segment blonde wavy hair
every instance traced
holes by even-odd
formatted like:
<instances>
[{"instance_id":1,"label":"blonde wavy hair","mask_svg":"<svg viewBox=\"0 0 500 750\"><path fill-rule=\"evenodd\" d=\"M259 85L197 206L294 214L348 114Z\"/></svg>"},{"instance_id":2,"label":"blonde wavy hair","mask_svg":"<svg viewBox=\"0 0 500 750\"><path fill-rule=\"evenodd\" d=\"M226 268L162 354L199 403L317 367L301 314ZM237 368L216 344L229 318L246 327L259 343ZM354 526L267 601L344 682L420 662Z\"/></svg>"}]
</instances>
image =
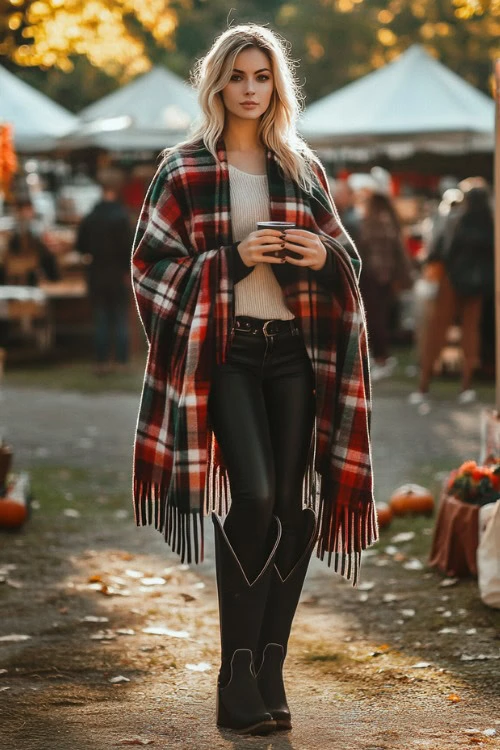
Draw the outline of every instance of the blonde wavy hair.
<instances>
[{"instance_id":1,"label":"blonde wavy hair","mask_svg":"<svg viewBox=\"0 0 500 750\"><path fill-rule=\"evenodd\" d=\"M307 192L312 192L313 174L311 163L317 161L317 157L296 131L298 117L303 107L303 96L294 74L296 64L290 57L287 43L268 28L254 24L243 24L228 29L217 37L208 53L196 63L191 78L197 91L202 114L202 120L190 138L167 152L202 139L207 149L217 158L216 144L223 133L225 122L225 107L220 93L230 81L236 58L241 51L250 47L260 49L269 59L274 81L274 89L269 107L261 117L258 134L263 144L274 152L285 173Z\"/></svg>"}]
</instances>

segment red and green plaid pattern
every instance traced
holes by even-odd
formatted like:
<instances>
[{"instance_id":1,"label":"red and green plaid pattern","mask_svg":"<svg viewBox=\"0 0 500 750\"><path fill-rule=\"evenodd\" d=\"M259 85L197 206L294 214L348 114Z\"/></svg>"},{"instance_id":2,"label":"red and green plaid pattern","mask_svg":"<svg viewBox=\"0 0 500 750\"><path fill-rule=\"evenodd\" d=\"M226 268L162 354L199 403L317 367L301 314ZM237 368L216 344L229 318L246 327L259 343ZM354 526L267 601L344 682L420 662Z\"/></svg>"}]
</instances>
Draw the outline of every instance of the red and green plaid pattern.
<instances>
[{"instance_id":1,"label":"red and green plaid pattern","mask_svg":"<svg viewBox=\"0 0 500 750\"><path fill-rule=\"evenodd\" d=\"M234 292L231 267L233 238L231 233L228 164L223 141L219 143L217 161L200 142L168 154L148 189L136 232L132 263L133 282L138 310L150 345L137 426L134 455L134 505L137 524L153 523L185 561L203 559L203 516L212 510L225 515L230 503L230 487L222 456L209 423L207 405L213 367L225 361L234 313ZM315 373L317 410L308 468L304 479L303 502L316 510L321 521L317 553L344 576L357 580L361 551L379 537L373 497L369 431L370 393L365 318L358 288L359 256L349 253L334 239L343 231L320 163L314 165L317 183L311 196L284 174L271 150L267 159L272 220L293 221L299 227L318 233L336 258L336 278L329 289L321 284L310 269L291 266L271 266L283 289L288 305L298 320Z\"/></svg>"}]
</instances>

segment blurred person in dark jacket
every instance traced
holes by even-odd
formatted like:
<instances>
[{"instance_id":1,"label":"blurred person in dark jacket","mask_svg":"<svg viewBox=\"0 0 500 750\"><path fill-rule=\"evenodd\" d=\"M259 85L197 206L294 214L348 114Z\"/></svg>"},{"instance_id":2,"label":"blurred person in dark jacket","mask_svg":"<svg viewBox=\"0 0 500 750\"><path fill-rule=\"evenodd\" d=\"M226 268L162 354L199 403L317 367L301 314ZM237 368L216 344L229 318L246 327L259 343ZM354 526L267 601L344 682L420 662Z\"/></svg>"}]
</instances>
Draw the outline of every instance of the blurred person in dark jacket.
<instances>
[{"instance_id":1,"label":"blurred person in dark jacket","mask_svg":"<svg viewBox=\"0 0 500 750\"><path fill-rule=\"evenodd\" d=\"M459 184L464 193L464 199L456 213L447 223L441 241L428 260L442 263L443 270L435 303L423 336L419 389L409 396L410 403L419 404L426 402L435 362L444 344L448 328L458 317L461 323L463 360L461 389L458 402L465 404L475 400L476 394L471 386L474 373L480 362L480 323L484 301L493 296L494 288L494 224L488 189L484 181L470 180Z\"/></svg>"},{"instance_id":2,"label":"blurred person in dark jacket","mask_svg":"<svg viewBox=\"0 0 500 750\"><path fill-rule=\"evenodd\" d=\"M389 195L379 192L373 192L366 199L364 216L360 224L357 239L357 247L362 260L362 268L360 280L360 288L366 311L370 352L373 359L371 369L372 379L376 381L392 374L396 362L395 358L389 356L389 336L391 313L398 291L411 285L411 265L405 249L401 224Z\"/></svg>"},{"instance_id":3,"label":"blurred person in dark jacket","mask_svg":"<svg viewBox=\"0 0 500 750\"><path fill-rule=\"evenodd\" d=\"M132 230L126 209L118 199L117 190L113 187L105 187L101 199L79 225L77 239L77 250L88 257L88 289L94 315L94 323L96 374L103 374L110 371L112 367L111 361L113 353L120 368L125 368L129 358L129 330L128 317L130 277L130 251L132 239Z\"/></svg>"}]
</instances>

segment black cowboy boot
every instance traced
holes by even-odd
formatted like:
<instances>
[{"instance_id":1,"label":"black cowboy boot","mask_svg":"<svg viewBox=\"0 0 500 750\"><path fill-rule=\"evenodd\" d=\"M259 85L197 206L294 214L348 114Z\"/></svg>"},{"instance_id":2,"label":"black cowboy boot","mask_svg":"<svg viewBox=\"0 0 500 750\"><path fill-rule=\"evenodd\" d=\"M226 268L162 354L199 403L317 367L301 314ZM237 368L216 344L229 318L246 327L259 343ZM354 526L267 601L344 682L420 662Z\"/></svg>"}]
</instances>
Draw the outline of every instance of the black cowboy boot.
<instances>
[{"instance_id":1,"label":"black cowboy boot","mask_svg":"<svg viewBox=\"0 0 500 750\"><path fill-rule=\"evenodd\" d=\"M212 514L215 531L215 547L216 573L219 603L221 642L221 667L218 680L217 701L217 725L244 734L268 734L276 729L276 724L266 707L260 694L255 673L254 660L276 554L281 534L281 525L278 518L273 519L274 526L272 540L267 551L267 557L261 571L253 581L249 581L224 531L222 523L216 514Z\"/></svg>"},{"instance_id":2,"label":"black cowboy boot","mask_svg":"<svg viewBox=\"0 0 500 750\"><path fill-rule=\"evenodd\" d=\"M296 547L295 563L289 572L279 570L279 549L275 564L260 636L257 660L257 682L263 699L267 709L277 723L277 729L291 729L291 718L283 682L283 665L287 651L287 646L293 619L298 603L317 534L317 520L313 509L304 509L303 514L303 523L300 540ZM287 549L285 557L290 558Z\"/></svg>"}]
</instances>

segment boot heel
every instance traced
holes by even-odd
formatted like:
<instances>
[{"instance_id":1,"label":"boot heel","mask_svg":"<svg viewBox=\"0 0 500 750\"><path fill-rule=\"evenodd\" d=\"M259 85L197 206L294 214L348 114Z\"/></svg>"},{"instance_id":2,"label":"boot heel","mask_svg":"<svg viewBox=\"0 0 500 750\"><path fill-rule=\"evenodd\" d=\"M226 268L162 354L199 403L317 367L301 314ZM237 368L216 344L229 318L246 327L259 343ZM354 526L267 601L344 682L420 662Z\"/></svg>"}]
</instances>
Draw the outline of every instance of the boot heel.
<instances>
[{"instance_id":1,"label":"boot heel","mask_svg":"<svg viewBox=\"0 0 500 750\"><path fill-rule=\"evenodd\" d=\"M267 735L277 730L277 724L274 720L270 719L253 723L248 726L242 727L238 725L235 726L234 717L228 712L220 696L219 689L217 695L216 718L216 724L221 729L227 729L241 735Z\"/></svg>"},{"instance_id":2,"label":"boot heel","mask_svg":"<svg viewBox=\"0 0 500 750\"><path fill-rule=\"evenodd\" d=\"M218 685L216 711L216 722L219 727L229 729L241 734L256 734L265 735L276 730L276 723L271 715L266 709L259 692L256 679L252 671L252 655L250 651L240 650L234 654L231 666L231 677L227 685L223 688Z\"/></svg>"}]
</instances>

